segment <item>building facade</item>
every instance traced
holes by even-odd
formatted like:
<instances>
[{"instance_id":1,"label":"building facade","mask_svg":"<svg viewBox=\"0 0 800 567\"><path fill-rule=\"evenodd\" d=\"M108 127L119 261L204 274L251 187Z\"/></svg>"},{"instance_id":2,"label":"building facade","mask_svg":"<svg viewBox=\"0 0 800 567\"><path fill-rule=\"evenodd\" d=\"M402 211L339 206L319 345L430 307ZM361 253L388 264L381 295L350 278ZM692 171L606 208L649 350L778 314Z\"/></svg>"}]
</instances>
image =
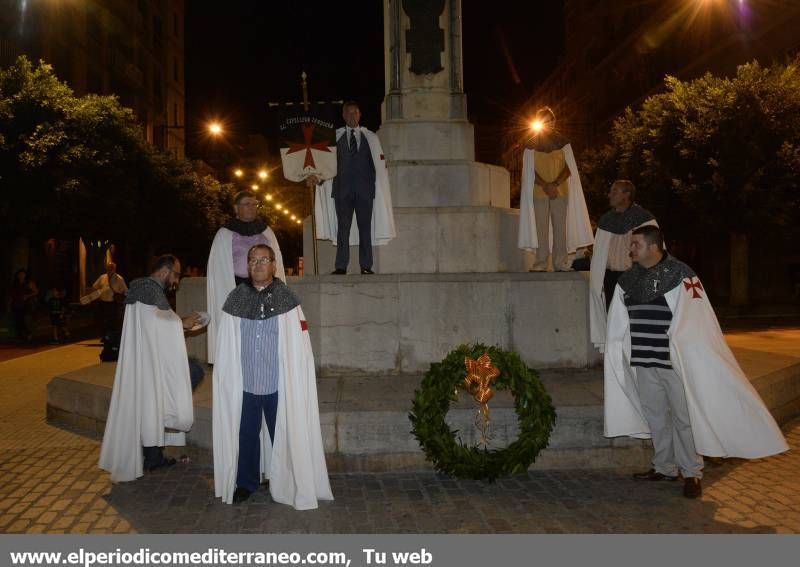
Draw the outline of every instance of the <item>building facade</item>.
<instances>
[{"instance_id":1,"label":"building facade","mask_svg":"<svg viewBox=\"0 0 800 567\"><path fill-rule=\"evenodd\" d=\"M34 61L41 59L52 65L59 78L67 82L78 95L90 93L118 96L123 105L133 109L142 126L146 141L181 158L185 155L184 29L184 0L0 0L0 67L12 64L17 56L25 54Z\"/></svg>"}]
</instances>

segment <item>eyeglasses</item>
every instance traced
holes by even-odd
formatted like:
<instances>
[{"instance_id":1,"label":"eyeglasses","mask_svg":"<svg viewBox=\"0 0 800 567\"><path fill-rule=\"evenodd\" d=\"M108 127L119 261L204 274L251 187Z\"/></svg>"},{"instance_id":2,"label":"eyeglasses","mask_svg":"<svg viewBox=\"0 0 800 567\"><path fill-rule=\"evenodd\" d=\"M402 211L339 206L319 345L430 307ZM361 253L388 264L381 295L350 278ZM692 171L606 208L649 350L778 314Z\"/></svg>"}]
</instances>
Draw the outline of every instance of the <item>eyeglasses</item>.
<instances>
[{"instance_id":1,"label":"eyeglasses","mask_svg":"<svg viewBox=\"0 0 800 567\"><path fill-rule=\"evenodd\" d=\"M274 261L274 260L271 259L267 257L262 257L258 258L249 259L248 264L252 266L257 265L265 265Z\"/></svg>"}]
</instances>

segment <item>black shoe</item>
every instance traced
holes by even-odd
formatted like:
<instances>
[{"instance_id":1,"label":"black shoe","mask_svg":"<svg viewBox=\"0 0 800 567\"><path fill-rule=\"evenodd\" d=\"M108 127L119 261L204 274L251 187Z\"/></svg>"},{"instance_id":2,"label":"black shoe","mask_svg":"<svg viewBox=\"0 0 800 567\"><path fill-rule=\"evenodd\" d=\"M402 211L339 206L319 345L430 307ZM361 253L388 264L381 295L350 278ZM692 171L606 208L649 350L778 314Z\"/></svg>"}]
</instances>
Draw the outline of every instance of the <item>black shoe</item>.
<instances>
[{"instance_id":1,"label":"black shoe","mask_svg":"<svg viewBox=\"0 0 800 567\"><path fill-rule=\"evenodd\" d=\"M338 268L331 272L331 275L346 275L346 270Z\"/></svg>"},{"instance_id":2,"label":"black shoe","mask_svg":"<svg viewBox=\"0 0 800 567\"><path fill-rule=\"evenodd\" d=\"M699 498L702 494L702 490L701 479L694 477L689 477L684 479L684 484L683 495L687 498L691 499L695 499Z\"/></svg>"},{"instance_id":3,"label":"black shoe","mask_svg":"<svg viewBox=\"0 0 800 567\"><path fill-rule=\"evenodd\" d=\"M144 469L149 472L152 472L162 468L167 468L172 466L176 464L177 460L171 457L165 457L158 463L149 465L147 464L144 465Z\"/></svg>"},{"instance_id":4,"label":"black shoe","mask_svg":"<svg viewBox=\"0 0 800 567\"><path fill-rule=\"evenodd\" d=\"M674 481L678 480L678 476L673 476L665 475L654 470L655 469L651 469L647 471L640 473L636 473L632 475L634 479L638 480L653 481Z\"/></svg>"},{"instance_id":5,"label":"black shoe","mask_svg":"<svg viewBox=\"0 0 800 567\"><path fill-rule=\"evenodd\" d=\"M361 274L364 275L373 275L375 272L370 269L361 268Z\"/></svg>"},{"instance_id":6,"label":"black shoe","mask_svg":"<svg viewBox=\"0 0 800 567\"><path fill-rule=\"evenodd\" d=\"M237 487L234 493L232 503L237 504L246 501L252 494L250 490L241 487Z\"/></svg>"}]
</instances>

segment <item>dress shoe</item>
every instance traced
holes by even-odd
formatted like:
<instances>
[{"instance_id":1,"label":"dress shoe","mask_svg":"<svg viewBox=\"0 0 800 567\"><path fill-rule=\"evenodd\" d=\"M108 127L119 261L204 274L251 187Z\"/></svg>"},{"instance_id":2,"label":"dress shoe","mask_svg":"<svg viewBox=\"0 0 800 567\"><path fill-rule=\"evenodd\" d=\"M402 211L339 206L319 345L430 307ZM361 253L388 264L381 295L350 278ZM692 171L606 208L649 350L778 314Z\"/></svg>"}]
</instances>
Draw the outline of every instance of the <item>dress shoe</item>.
<instances>
[{"instance_id":1,"label":"dress shoe","mask_svg":"<svg viewBox=\"0 0 800 567\"><path fill-rule=\"evenodd\" d=\"M233 497L233 504L237 504L246 501L251 495L251 491L247 489L238 486L235 490Z\"/></svg>"},{"instance_id":2,"label":"dress shoe","mask_svg":"<svg viewBox=\"0 0 800 567\"><path fill-rule=\"evenodd\" d=\"M658 472L653 469L651 469L645 472L633 474L633 478L637 480L656 481L660 481L664 480L669 481L676 481L678 478L678 476L669 476Z\"/></svg>"},{"instance_id":3,"label":"dress shoe","mask_svg":"<svg viewBox=\"0 0 800 567\"><path fill-rule=\"evenodd\" d=\"M694 499L699 498L702 494L702 489L701 482L700 478L694 477L689 477L684 479L684 484L683 495L687 498Z\"/></svg>"},{"instance_id":4,"label":"dress shoe","mask_svg":"<svg viewBox=\"0 0 800 567\"><path fill-rule=\"evenodd\" d=\"M346 270L342 269L336 269L330 273L332 274L330 275L346 275Z\"/></svg>"},{"instance_id":5,"label":"dress shoe","mask_svg":"<svg viewBox=\"0 0 800 567\"><path fill-rule=\"evenodd\" d=\"M171 467L177 463L177 459L170 457L163 457L161 461L154 464L144 464L143 467L146 471L151 472L159 470L159 469Z\"/></svg>"},{"instance_id":6,"label":"dress shoe","mask_svg":"<svg viewBox=\"0 0 800 567\"><path fill-rule=\"evenodd\" d=\"M375 272L370 269L366 269L362 268L361 270L361 274L364 275L371 275L375 273Z\"/></svg>"}]
</instances>

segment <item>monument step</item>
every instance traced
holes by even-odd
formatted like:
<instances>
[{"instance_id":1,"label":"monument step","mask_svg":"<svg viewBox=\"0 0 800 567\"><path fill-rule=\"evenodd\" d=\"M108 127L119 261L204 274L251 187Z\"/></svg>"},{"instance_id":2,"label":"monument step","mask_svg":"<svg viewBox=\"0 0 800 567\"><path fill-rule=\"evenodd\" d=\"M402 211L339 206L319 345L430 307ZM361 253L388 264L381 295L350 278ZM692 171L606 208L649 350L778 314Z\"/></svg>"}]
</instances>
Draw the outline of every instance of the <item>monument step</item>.
<instances>
[{"instance_id":1,"label":"monument step","mask_svg":"<svg viewBox=\"0 0 800 567\"><path fill-rule=\"evenodd\" d=\"M391 377L344 376L318 379L318 389L321 424L329 470L340 472L372 472L425 469L430 467L412 434L408 416L415 391L423 375L403 375ZM599 369L562 369L540 371L540 376L556 408L557 420L548 448L542 452L532 468L539 469L598 468L624 468L646 466L651 453L648 442L624 438L607 439L603 436L602 373ZM47 420L67 424L91 434L102 436L110 400L115 363L103 363L54 378L47 386ZM800 413L800 363L795 359L750 379L779 421L783 422ZM195 424L187 438L195 457L210 462L209 453L212 445L211 406L211 370L194 394ZM499 391L490 404L493 444L500 447L513 440L517 433L513 399L509 392ZM448 421L466 443L475 443L474 424L476 405L463 392L448 413Z\"/></svg>"}]
</instances>

